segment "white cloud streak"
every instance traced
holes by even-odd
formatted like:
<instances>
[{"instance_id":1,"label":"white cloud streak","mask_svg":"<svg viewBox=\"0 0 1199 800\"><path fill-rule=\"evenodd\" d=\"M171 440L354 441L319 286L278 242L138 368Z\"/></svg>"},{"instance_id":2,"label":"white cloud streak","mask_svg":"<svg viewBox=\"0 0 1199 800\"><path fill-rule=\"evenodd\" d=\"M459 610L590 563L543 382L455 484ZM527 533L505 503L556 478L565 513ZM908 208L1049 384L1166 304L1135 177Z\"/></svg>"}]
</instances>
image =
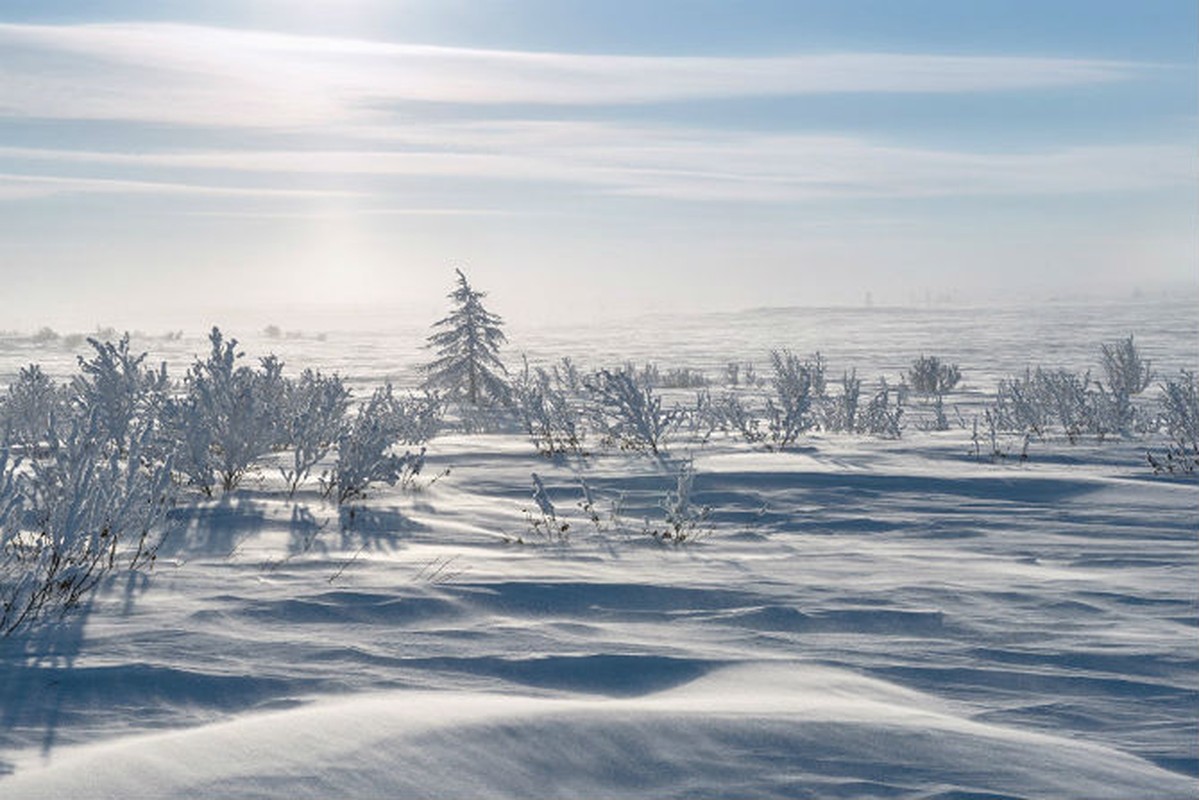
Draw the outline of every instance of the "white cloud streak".
<instances>
[{"instance_id":1,"label":"white cloud streak","mask_svg":"<svg viewBox=\"0 0 1199 800\"><path fill-rule=\"evenodd\" d=\"M598 194L708 201L786 202L829 199L1068 194L1152 189L1195 180L1195 159L1190 147L1134 145L1061 147L1028 153L965 152L892 145L873 139L613 122L472 120L469 115L503 103L573 107L839 92L934 93L1031 90L1129 80L1150 69L1147 65L1104 60L858 53L743 58L588 55L449 48L173 24L126 23L52 26L0 24L0 119L111 120L158 125L199 125L245 133L312 131L338 144L328 149L249 149L144 151L134 130L123 153L0 147L0 200L74 193L109 193L281 198L362 197L396 209L434 181L448 193L462 192L462 211L479 212L454 180L579 186ZM427 122L409 113L413 101L452 104L463 122Z\"/></svg>"},{"instance_id":2,"label":"white cloud streak","mask_svg":"<svg viewBox=\"0 0 1199 800\"><path fill-rule=\"evenodd\" d=\"M15 173L0 173L0 199L24 199L69 194L170 195L304 200L361 197L360 192L316 189L289 189L228 186L172 181L150 181L113 178L93 178L73 176Z\"/></svg>"},{"instance_id":3,"label":"white cloud streak","mask_svg":"<svg viewBox=\"0 0 1199 800\"><path fill-rule=\"evenodd\" d=\"M19 165L21 174L0 175L0 184L22 181L22 174L66 173L81 169L114 173L159 171L171 177L161 183L123 180L98 181L67 177L47 178L46 191L69 191L74 180L78 191L150 191L159 186L172 193L193 184L198 192L258 193L302 196L302 191L248 187L285 179L289 186L333 180L349 183L363 196L391 202L407 180L469 179L470 187L485 181L576 185L597 193L699 201L796 202L833 199L1048 195L1141 191L1194 184L1197 159L1189 147L1160 145L1081 146L1026 153L980 153L893 146L853 137L782 135L614 124L616 123L503 123L446 124L398 130L391 149L347 150L213 150L131 154L0 147L0 164Z\"/></svg>"},{"instance_id":4,"label":"white cloud streak","mask_svg":"<svg viewBox=\"0 0 1199 800\"><path fill-rule=\"evenodd\" d=\"M362 124L389 118L397 104L427 102L467 105L536 104L558 106L641 104L701 99L839 93L950 93L1028 90L1111 82L1134 78L1148 67L1134 63L1088 59L865 53L835 53L762 57L668 57L526 52L439 47L170 24L126 23L52 26L0 24L0 48L5 64L0 76L0 115L17 118L104 119L247 128L283 128Z\"/></svg>"}]
</instances>

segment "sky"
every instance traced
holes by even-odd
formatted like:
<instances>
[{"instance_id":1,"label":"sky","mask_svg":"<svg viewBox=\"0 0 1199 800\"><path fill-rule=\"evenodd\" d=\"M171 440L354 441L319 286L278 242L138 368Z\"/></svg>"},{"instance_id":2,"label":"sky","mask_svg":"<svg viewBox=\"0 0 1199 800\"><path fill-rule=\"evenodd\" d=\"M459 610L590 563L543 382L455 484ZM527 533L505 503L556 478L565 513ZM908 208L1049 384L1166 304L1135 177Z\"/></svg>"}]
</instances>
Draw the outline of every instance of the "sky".
<instances>
[{"instance_id":1,"label":"sky","mask_svg":"<svg viewBox=\"0 0 1199 800\"><path fill-rule=\"evenodd\" d=\"M457 267L487 293L493 310L524 324L594 321L637 314L779 306L1004 302L1187 291L1199 288L1199 11L1193 0L904 0L740 0L251 0L70 2L6 0L0 12L0 327L183 324L247 309L291 328L324 309L344 308L419 318L443 308Z\"/></svg>"}]
</instances>

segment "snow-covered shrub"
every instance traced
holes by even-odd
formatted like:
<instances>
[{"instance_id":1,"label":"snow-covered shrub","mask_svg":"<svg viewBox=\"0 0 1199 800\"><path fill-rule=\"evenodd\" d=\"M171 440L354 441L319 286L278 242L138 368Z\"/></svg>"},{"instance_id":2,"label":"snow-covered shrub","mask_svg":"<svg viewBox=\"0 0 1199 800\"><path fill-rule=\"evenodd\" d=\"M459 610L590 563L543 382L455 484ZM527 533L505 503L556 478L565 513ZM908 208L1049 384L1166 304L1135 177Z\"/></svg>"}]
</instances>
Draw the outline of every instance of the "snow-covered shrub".
<instances>
[{"instance_id":1,"label":"snow-covered shrub","mask_svg":"<svg viewBox=\"0 0 1199 800\"><path fill-rule=\"evenodd\" d=\"M708 386L710 382L702 372L689 368L671 368L658 374L656 386L663 388L676 389L702 388Z\"/></svg>"},{"instance_id":2,"label":"snow-covered shrub","mask_svg":"<svg viewBox=\"0 0 1199 800\"><path fill-rule=\"evenodd\" d=\"M880 378L880 385L865 408L860 410L858 417L858 429L863 432L884 438L900 439L902 431L902 419L904 407L898 392L890 386L885 378Z\"/></svg>"},{"instance_id":3,"label":"snow-covered shrub","mask_svg":"<svg viewBox=\"0 0 1199 800\"><path fill-rule=\"evenodd\" d=\"M694 503L692 496L695 473L693 463L689 460L680 466L674 490L668 492L659 505L664 513L663 524L659 526L647 524L646 531L651 537L663 542L679 544L700 538L709 532L705 524L710 516L711 510L708 506L700 506Z\"/></svg>"},{"instance_id":4,"label":"snow-covered shrub","mask_svg":"<svg viewBox=\"0 0 1199 800\"><path fill-rule=\"evenodd\" d=\"M1132 416L1130 399L1121 400L1099 383L1092 380L1089 373L1078 374L1062 369L1046 369L1039 367L1034 370L1026 370L1023 377L1013 376L1000 382L992 414L994 424L999 431L1042 438L1059 429L1072 444L1084 435L1092 435L1101 440L1112 433L1123 429Z\"/></svg>"},{"instance_id":5,"label":"snow-covered shrub","mask_svg":"<svg viewBox=\"0 0 1199 800\"><path fill-rule=\"evenodd\" d=\"M3 586L8 587L8 567L10 546L20 542L25 502L25 498L18 481L18 471L21 465L20 458L14 458L7 442L0 438L0 562L4 571L0 573L0 580L6 581ZM4 588L0 597L7 597L8 589Z\"/></svg>"},{"instance_id":6,"label":"snow-covered shrub","mask_svg":"<svg viewBox=\"0 0 1199 800\"><path fill-rule=\"evenodd\" d=\"M533 472L532 477L533 484L532 497L537 510L529 509L524 510L529 530L533 534L552 543L563 544L569 539L570 522L559 518L556 509L541 479L537 474Z\"/></svg>"},{"instance_id":7,"label":"snow-covered shrub","mask_svg":"<svg viewBox=\"0 0 1199 800\"><path fill-rule=\"evenodd\" d=\"M87 340L96 353L91 359L78 358L80 373L70 383L71 402L80 416L93 419L97 425L97 436L121 452L128 448L131 431L136 427L146 430L156 427L163 406L166 402L171 389L164 362L157 371L143 366L147 353L133 354L130 350L130 339L127 333L116 344L91 338Z\"/></svg>"},{"instance_id":8,"label":"snow-covered shrub","mask_svg":"<svg viewBox=\"0 0 1199 800\"><path fill-rule=\"evenodd\" d=\"M727 387L736 388L740 382L740 364L736 362L726 362L724 369L724 382Z\"/></svg>"},{"instance_id":9,"label":"snow-covered shrub","mask_svg":"<svg viewBox=\"0 0 1199 800\"><path fill-rule=\"evenodd\" d=\"M618 533L626 538L644 536L663 543L680 544L702 538L711 532L710 520L711 508L696 502L693 493L695 474L693 463L689 460L680 465L671 486L646 508L646 515L640 523L627 520L623 514L626 496L623 492L613 497L597 494L585 480L579 480L580 496L574 505L577 515L556 506L542 478L536 473L532 474L532 505L522 509L526 522L527 534L506 536L506 541L522 544L534 538L553 544L568 543L571 531L587 526L598 534Z\"/></svg>"},{"instance_id":10,"label":"snow-covered shrub","mask_svg":"<svg viewBox=\"0 0 1199 800\"><path fill-rule=\"evenodd\" d=\"M20 369L17 380L9 386L6 393L0 400L0 432L7 431L10 442L26 450L34 450L51 435L55 422L60 422L68 415L64 390L42 371L39 365L32 364Z\"/></svg>"},{"instance_id":11,"label":"snow-covered shrub","mask_svg":"<svg viewBox=\"0 0 1199 800\"><path fill-rule=\"evenodd\" d=\"M943 395L953 389L960 380L961 374L959 366L942 362L938 357L921 355L912 365L908 372L908 380L913 390L920 394L928 396Z\"/></svg>"},{"instance_id":12,"label":"snow-covered shrub","mask_svg":"<svg viewBox=\"0 0 1199 800\"><path fill-rule=\"evenodd\" d=\"M1131 430L1135 415L1135 408L1132 403L1132 397L1144 391L1152 382L1151 362L1143 358L1131 335L1115 343L1101 345L1101 360L1105 378L1105 384L1114 405L1115 427L1123 433Z\"/></svg>"},{"instance_id":13,"label":"snow-covered shrub","mask_svg":"<svg viewBox=\"0 0 1199 800\"><path fill-rule=\"evenodd\" d=\"M763 441L766 435L761 428L761 421L745 404L740 396L731 392L726 392L713 401L713 412L718 417L721 430L737 434L749 444L757 444Z\"/></svg>"},{"instance_id":14,"label":"snow-covered shrub","mask_svg":"<svg viewBox=\"0 0 1199 800\"><path fill-rule=\"evenodd\" d=\"M456 270L458 287L447 296L456 304L450 314L433 325L439 330L427 338L427 346L436 350L439 356L424 367L426 374L425 389L445 391L447 398L474 406L487 405L508 405L510 392L507 380L507 371L499 356L499 347L507 341L502 329L502 318L488 311L481 303L486 293L474 290L461 270Z\"/></svg>"},{"instance_id":15,"label":"snow-covered shrub","mask_svg":"<svg viewBox=\"0 0 1199 800\"><path fill-rule=\"evenodd\" d=\"M714 432L723 429L724 423L722 411L719 406L719 400L713 397L710 389L704 388L695 392L694 404L683 411L683 418L691 435L702 444L706 444Z\"/></svg>"},{"instance_id":16,"label":"snow-covered shrub","mask_svg":"<svg viewBox=\"0 0 1199 800\"><path fill-rule=\"evenodd\" d=\"M999 382L992 415L997 430L1009 432L1028 432L1041 437L1052 419L1050 410L1045 401L1045 397L1040 388L1042 381L1036 377L1031 369L1026 369L1024 376L1012 376Z\"/></svg>"},{"instance_id":17,"label":"snow-covered shrub","mask_svg":"<svg viewBox=\"0 0 1199 800\"><path fill-rule=\"evenodd\" d=\"M273 415L273 423L270 438L270 449L282 449L289 445L286 426L289 397L293 383L283 375L284 363L273 353L259 359L259 368L253 372L253 390L256 408L265 410Z\"/></svg>"},{"instance_id":18,"label":"snow-covered shrub","mask_svg":"<svg viewBox=\"0 0 1199 800\"><path fill-rule=\"evenodd\" d=\"M623 449L644 450L657 454L669 433L673 431L682 418L678 408L667 410L662 409L662 400L650 386L640 383L627 371L602 370L594 375L588 389L595 402L594 414L596 427L604 432L605 440Z\"/></svg>"},{"instance_id":19,"label":"snow-covered shrub","mask_svg":"<svg viewBox=\"0 0 1199 800\"><path fill-rule=\"evenodd\" d=\"M1179 473L1192 474L1199 470L1199 383L1194 372L1183 370L1176 379L1167 379L1161 388L1159 420L1162 428L1171 441L1161 453L1148 453L1149 462L1156 473Z\"/></svg>"},{"instance_id":20,"label":"snow-covered shrub","mask_svg":"<svg viewBox=\"0 0 1199 800\"><path fill-rule=\"evenodd\" d=\"M185 379L186 396L169 410L180 451L177 468L196 486L208 494L212 493L215 478L226 491L234 489L257 459L278 447L282 439L280 428L285 417L282 398L284 393L280 362L272 356L261 361L261 372L236 363L243 354L238 351L236 338L225 341L219 329L214 327L210 333L211 351L207 360L195 362Z\"/></svg>"},{"instance_id":21,"label":"snow-covered shrub","mask_svg":"<svg viewBox=\"0 0 1199 800\"><path fill-rule=\"evenodd\" d=\"M124 455L107 446L108 424L94 414L75 418L65 437L49 440L45 456L29 460L26 469L15 474L6 454L0 455L0 632L5 635L46 615L65 612L81 603L106 575L117 569L142 570L152 564L160 540L153 533L165 517L172 491L170 461L159 462L142 456L152 439L152 427L140 421L129 431Z\"/></svg>"},{"instance_id":22,"label":"snow-covered shrub","mask_svg":"<svg viewBox=\"0 0 1199 800\"><path fill-rule=\"evenodd\" d=\"M1042 438L1058 429L1073 443L1082 435L1092 435L1101 440L1114 432L1129 433L1133 428L1138 414L1132 398L1145 390L1152 378L1149 362L1141 357L1132 337L1101 348L1105 382L1093 381L1089 373L1076 374L1062 369L1041 368L1026 369L1023 376L1013 376L1000 381L993 411L994 424L1001 431Z\"/></svg>"},{"instance_id":23,"label":"snow-covered shrub","mask_svg":"<svg viewBox=\"0 0 1199 800\"><path fill-rule=\"evenodd\" d=\"M659 367L656 362L647 361L639 369L631 360L625 362L620 370L631 378L639 385L644 387L655 388L659 386L661 382Z\"/></svg>"},{"instance_id":24,"label":"snow-covered shrub","mask_svg":"<svg viewBox=\"0 0 1199 800\"><path fill-rule=\"evenodd\" d=\"M350 400L350 392L337 375L327 376L307 368L295 382L286 381L283 402L285 411L282 426L286 443L291 449L291 464L279 469L292 495L308 476L313 466L325 456L336 442L343 428Z\"/></svg>"},{"instance_id":25,"label":"snow-covered shrub","mask_svg":"<svg viewBox=\"0 0 1199 800\"><path fill-rule=\"evenodd\" d=\"M512 396L516 411L527 434L539 453L550 455L581 451L584 432L581 416L566 392L560 389L547 371L541 368L530 369L526 359L522 372L514 382Z\"/></svg>"},{"instance_id":26,"label":"snow-covered shrub","mask_svg":"<svg viewBox=\"0 0 1199 800\"><path fill-rule=\"evenodd\" d=\"M944 396L957 385L961 377L960 367L956 364L943 363L938 357L922 355L912 363L907 376L911 389L931 402L934 418L930 428L940 431L948 430L949 426L948 420L944 412Z\"/></svg>"},{"instance_id":27,"label":"snow-covered shrub","mask_svg":"<svg viewBox=\"0 0 1199 800\"><path fill-rule=\"evenodd\" d=\"M1063 369L1045 371L1039 368L1035 371L1033 386L1039 397L1038 401L1056 420L1071 443L1075 443L1084 434L1093 434L1101 438L1109 432L1115 420L1107 395L1091 381L1089 372L1079 375Z\"/></svg>"},{"instance_id":28,"label":"snow-covered shrub","mask_svg":"<svg viewBox=\"0 0 1199 800\"><path fill-rule=\"evenodd\" d=\"M743 366L742 373L744 386L750 387L761 386L763 382L761 378L757 375L755 364L752 362L746 362Z\"/></svg>"},{"instance_id":29,"label":"snow-covered shrub","mask_svg":"<svg viewBox=\"0 0 1199 800\"><path fill-rule=\"evenodd\" d=\"M858 410L861 393L861 382L855 371L843 372L841 383L841 393L827 402L826 426L829 430L853 433L858 430L859 416Z\"/></svg>"},{"instance_id":30,"label":"snow-covered shrub","mask_svg":"<svg viewBox=\"0 0 1199 800\"><path fill-rule=\"evenodd\" d=\"M331 475L321 477L327 493L335 491L339 505L363 497L370 483L381 483L408 485L418 476L424 464L425 448L416 453L407 451L401 456L391 451L402 435L395 412L392 388L390 384L376 390L369 399L359 405L357 412L343 429L337 441L337 459Z\"/></svg>"},{"instance_id":31,"label":"snow-covered shrub","mask_svg":"<svg viewBox=\"0 0 1199 800\"><path fill-rule=\"evenodd\" d=\"M42 345L57 341L61 338L59 333L48 326L43 326L38 331L31 335L29 339L30 343L37 345Z\"/></svg>"},{"instance_id":32,"label":"snow-covered shrub","mask_svg":"<svg viewBox=\"0 0 1199 800\"><path fill-rule=\"evenodd\" d=\"M441 398L436 392L427 391L422 394L408 394L402 397L393 396L390 401L392 420L397 432L397 442L407 445L418 445L426 443L436 436L443 426L445 406Z\"/></svg>"},{"instance_id":33,"label":"snow-covered shrub","mask_svg":"<svg viewBox=\"0 0 1199 800\"><path fill-rule=\"evenodd\" d=\"M583 377L578 367L570 357L562 357L558 363L554 365L551 372L556 386L560 391L572 395L579 395L583 388Z\"/></svg>"},{"instance_id":34,"label":"snow-covered shrub","mask_svg":"<svg viewBox=\"0 0 1199 800\"><path fill-rule=\"evenodd\" d=\"M772 380L773 396L767 400L766 415L770 441L773 446L781 449L790 445L803 433L811 429L814 423L812 412L814 396L824 394L824 364L818 353L810 361L802 361L794 354L786 350L773 350L770 354L774 374Z\"/></svg>"}]
</instances>

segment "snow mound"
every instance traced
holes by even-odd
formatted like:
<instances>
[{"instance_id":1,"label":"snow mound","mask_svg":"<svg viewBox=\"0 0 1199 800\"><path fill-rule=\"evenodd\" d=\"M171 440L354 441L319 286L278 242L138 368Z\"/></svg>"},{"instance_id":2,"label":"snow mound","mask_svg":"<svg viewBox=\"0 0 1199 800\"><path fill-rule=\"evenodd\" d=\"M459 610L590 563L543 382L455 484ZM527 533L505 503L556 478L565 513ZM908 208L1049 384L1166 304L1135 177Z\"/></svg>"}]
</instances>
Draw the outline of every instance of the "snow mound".
<instances>
[{"instance_id":1,"label":"snow mound","mask_svg":"<svg viewBox=\"0 0 1199 800\"><path fill-rule=\"evenodd\" d=\"M966 710L891 683L820 665L766 663L714 669L688 683L637 698L554 697L478 692L401 691L322 700L294 709L253 713L195 729L130 737L112 742L61 748L47 762L31 755L4 783L6 798L255 797L571 797L668 796L976 797L991 793L1005 797L1180 798L1194 796L1194 781L1110 748L974 721Z\"/></svg>"}]
</instances>

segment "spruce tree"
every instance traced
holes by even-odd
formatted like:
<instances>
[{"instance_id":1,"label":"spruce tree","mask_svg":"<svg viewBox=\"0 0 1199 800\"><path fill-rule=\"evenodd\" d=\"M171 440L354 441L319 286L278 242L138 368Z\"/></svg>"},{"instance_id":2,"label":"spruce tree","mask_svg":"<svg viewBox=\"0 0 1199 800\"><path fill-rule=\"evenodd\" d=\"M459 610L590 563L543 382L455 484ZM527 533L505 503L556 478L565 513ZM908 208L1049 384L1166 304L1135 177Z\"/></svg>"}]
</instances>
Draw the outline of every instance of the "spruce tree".
<instances>
[{"instance_id":1,"label":"spruce tree","mask_svg":"<svg viewBox=\"0 0 1199 800\"><path fill-rule=\"evenodd\" d=\"M454 307L450 314L433 325L435 332L427 338L427 347L436 350L438 357L426 366L425 389L445 391L449 397L476 406L508 403L510 391L506 381L507 372L499 357L499 346L506 342L501 317L490 312L481 304L486 293L474 290L461 270L456 270L458 285L447 297L453 301Z\"/></svg>"}]
</instances>

